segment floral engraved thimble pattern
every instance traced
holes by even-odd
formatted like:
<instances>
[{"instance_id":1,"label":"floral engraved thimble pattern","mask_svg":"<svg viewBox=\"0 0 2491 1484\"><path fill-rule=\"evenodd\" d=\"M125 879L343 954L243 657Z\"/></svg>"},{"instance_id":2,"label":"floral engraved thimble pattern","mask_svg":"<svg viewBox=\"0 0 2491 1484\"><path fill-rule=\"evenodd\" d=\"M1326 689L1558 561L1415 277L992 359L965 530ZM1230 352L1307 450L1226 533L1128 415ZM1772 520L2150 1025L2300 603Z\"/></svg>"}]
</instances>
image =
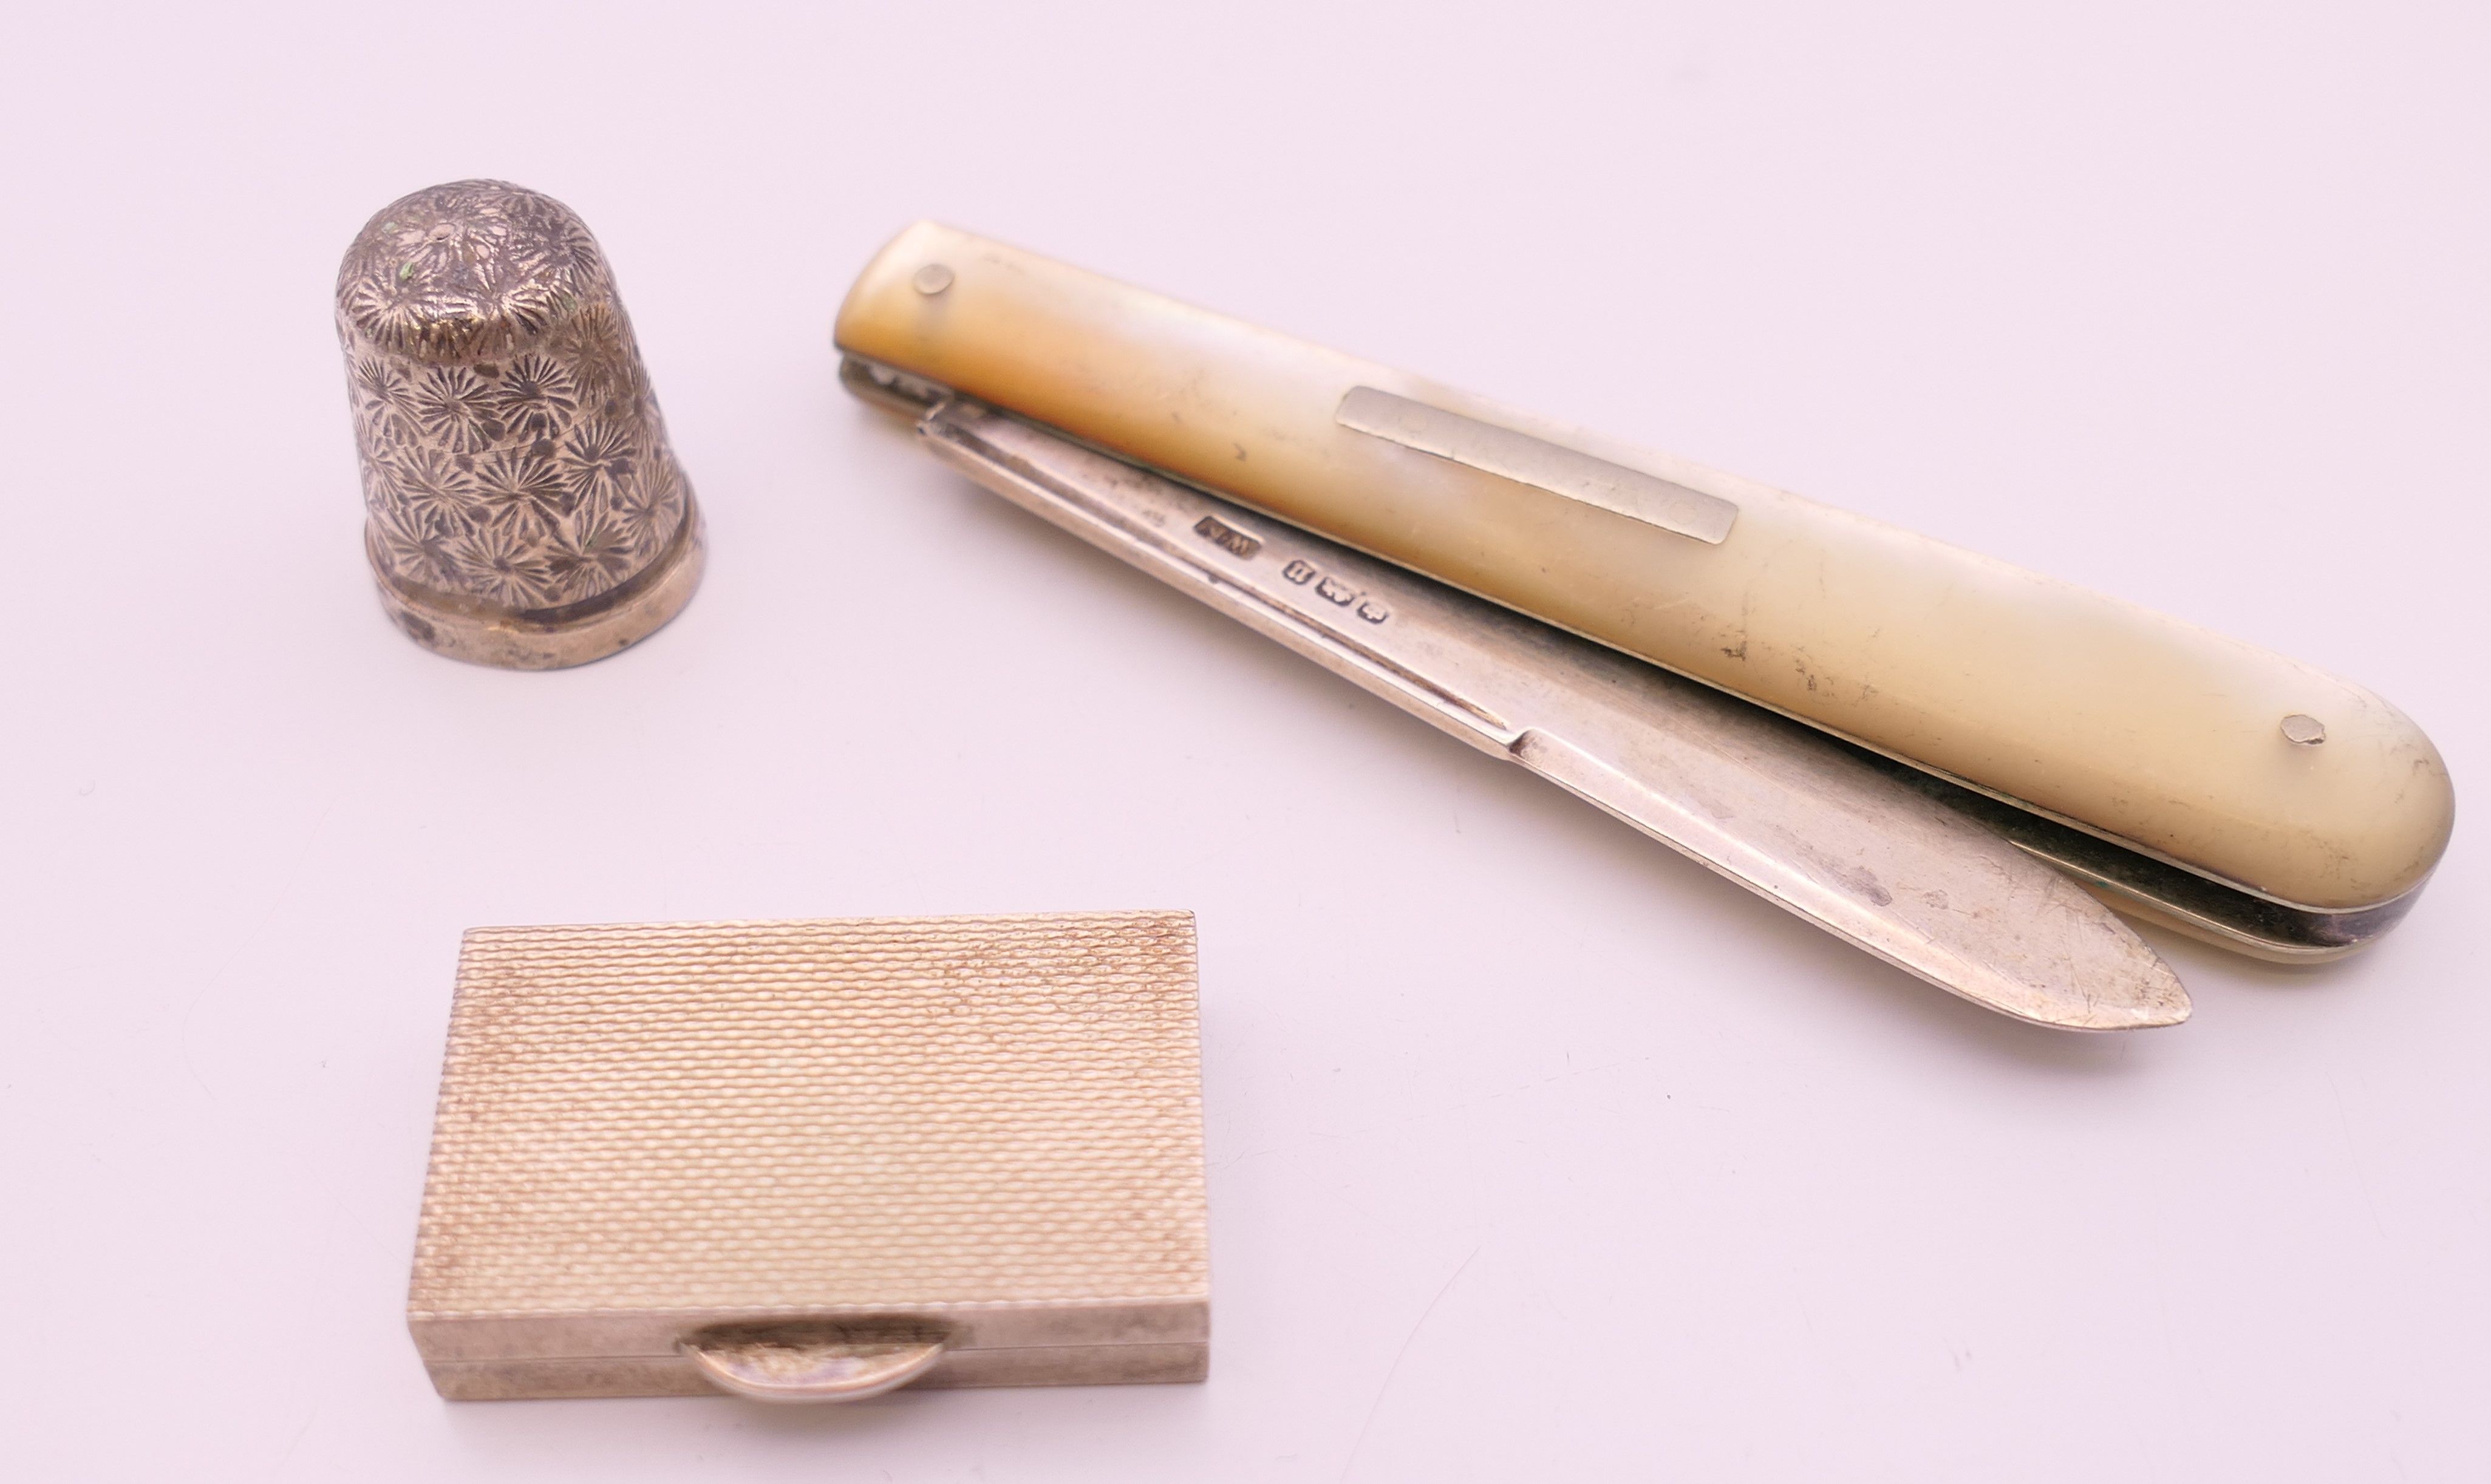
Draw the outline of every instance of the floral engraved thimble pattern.
<instances>
[{"instance_id":1,"label":"floral engraved thimble pattern","mask_svg":"<svg viewBox=\"0 0 2491 1484\"><path fill-rule=\"evenodd\" d=\"M503 182L464 181L417 191L377 213L347 250L337 284L337 321L346 359L372 562L404 596L538 616L616 594L685 538L692 505L604 257L581 218L551 198Z\"/></svg>"}]
</instances>

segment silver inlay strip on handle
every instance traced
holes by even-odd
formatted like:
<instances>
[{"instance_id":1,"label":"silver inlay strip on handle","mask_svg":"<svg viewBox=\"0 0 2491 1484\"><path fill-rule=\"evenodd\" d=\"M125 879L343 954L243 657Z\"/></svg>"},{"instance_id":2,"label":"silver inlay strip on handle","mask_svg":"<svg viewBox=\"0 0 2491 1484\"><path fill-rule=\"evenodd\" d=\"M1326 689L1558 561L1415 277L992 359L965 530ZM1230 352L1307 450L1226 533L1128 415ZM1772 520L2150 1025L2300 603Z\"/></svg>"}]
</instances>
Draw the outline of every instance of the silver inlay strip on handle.
<instances>
[{"instance_id":1,"label":"silver inlay strip on handle","mask_svg":"<svg viewBox=\"0 0 2491 1484\"><path fill-rule=\"evenodd\" d=\"M1727 538L1739 509L1732 502L1530 435L1363 385L1346 393L1334 416L1339 425L1715 545Z\"/></svg>"}]
</instances>

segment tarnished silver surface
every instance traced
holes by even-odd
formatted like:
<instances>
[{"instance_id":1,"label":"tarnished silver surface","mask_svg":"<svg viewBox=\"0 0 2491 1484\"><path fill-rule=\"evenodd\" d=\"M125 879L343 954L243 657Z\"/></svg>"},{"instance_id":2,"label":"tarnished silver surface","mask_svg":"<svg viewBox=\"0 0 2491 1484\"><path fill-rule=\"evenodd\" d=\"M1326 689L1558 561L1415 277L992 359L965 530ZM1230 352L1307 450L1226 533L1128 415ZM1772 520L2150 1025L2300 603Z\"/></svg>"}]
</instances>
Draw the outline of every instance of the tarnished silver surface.
<instances>
[{"instance_id":1,"label":"tarnished silver surface","mask_svg":"<svg viewBox=\"0 0 2491 1484\"><path fill-rule=\"evenodd\" d=\"M1343 426L1713 544L1723 542L1734 526L1739 509L1733 502L1528 434L1363 385L1344 394L1334 418Z\"/></svg>"},{"instance_id":2,"label":"tarnished silver surface","mask_svg":"<svg viewBox=\"0 0 2491 1484\"><path fill-rule=\"evenodd\" d=\"M1832 933L1947 990L2022 1020L2069 1029L2114 1030L2176 1024L2189 1013L2186 991L2154 950L2075 882L1870 758L1792 721L1088 449L964 398L949 398L923 416L918 431L934 452L987 487L1172 584L1474 745L1518 763ZM883 400L905 406L908 390L859 366L848 381Z\"/></svg>"},{"instance_id":3,"label":"tarnished silver surface","mask_svg":"<svg viewBox=\"0 0 2491 1484\"><path fill-rule=\"evenodd\" d=\"M367 520L366 548L388 613L417 643L460 659L516 668L553 668L601 658L657 629L688 602L703 567L702 524L689 486L677 464L610 271L586 224L559 201L503 182L464 181L420 190L378 212L347 250L337 282L337 323L345 357Z\"/></svg>"}]
</instances>

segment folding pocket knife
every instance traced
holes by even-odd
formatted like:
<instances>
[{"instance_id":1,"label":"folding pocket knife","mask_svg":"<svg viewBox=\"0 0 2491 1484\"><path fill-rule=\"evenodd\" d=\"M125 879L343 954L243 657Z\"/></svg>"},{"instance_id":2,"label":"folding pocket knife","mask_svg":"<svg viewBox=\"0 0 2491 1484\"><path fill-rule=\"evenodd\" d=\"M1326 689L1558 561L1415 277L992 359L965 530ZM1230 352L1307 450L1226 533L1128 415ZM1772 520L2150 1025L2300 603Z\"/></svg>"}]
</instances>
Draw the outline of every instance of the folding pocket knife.
<instances>
[{"instance_id":1,"label":"folding pocket knife","mask_svg":"<svg viewBox=\"0 0 2491 1484\"><path fill-rule=\"evenodd\" d=\"M2444 762L2417 726L2377 695L2301 664L2115 599L1753 482L1508 411L1457 392L952 229L921 222L886 246L853 285L835 324L845 385L915 419L926 447L976 480L1478 746L1513 760L1839 937L1962 997L2030 1022L2095 1031L2178 1023L2189 1001L2170 968L2109 909L2264 959L2322 962L2372 942L2410 909L2449 838L2454 798Z\"/></svg>"}]
</instances>

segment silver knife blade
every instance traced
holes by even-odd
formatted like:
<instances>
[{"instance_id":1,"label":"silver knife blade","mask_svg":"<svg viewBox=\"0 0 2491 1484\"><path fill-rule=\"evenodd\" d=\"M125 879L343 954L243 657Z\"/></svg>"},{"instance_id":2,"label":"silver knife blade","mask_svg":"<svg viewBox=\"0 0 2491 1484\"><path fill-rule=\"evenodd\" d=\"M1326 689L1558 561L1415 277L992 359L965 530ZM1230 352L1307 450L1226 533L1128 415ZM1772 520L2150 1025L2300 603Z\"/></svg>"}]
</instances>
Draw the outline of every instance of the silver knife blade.
<instances>
[{"instance_id":1,"label":"silver knife blade","mask_svg":"<svg viewBox=\"0 0 2491 1484\"><path fill-rule=\"evenodd\" d=\"M965 397L950 396L922 417L917 431L932 451L983 486L1186 592L1469 743L1518 764L1839 938L1949 992L2020 1020L2070 1030L2116 1030L2178 1024L2190 1013L2185 988L2149 946L2082 887L1965 814L1820 734L1751 705L1088 448Z\"/></svg>"}]
</instances>

